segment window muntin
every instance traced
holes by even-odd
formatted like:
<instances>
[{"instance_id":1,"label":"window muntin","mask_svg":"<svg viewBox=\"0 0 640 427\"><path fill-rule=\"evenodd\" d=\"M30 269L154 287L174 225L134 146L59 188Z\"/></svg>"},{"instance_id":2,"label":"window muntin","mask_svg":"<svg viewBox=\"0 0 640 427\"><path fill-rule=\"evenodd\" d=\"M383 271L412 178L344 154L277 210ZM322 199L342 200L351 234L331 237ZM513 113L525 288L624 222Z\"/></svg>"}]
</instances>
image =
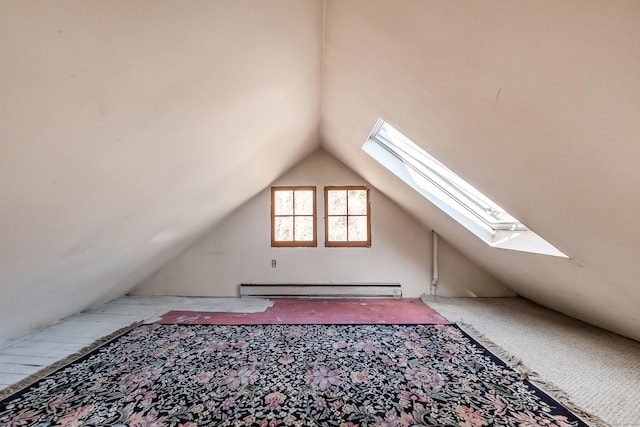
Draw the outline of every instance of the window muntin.
<instances>
[{"instance_id":1,"label":"window muntin","mask_svg":"<svg viewBox=\"0 0 640 427\"><path fill-rule=\"evenodd\" d=\"M295 186L291 187L271 187L271 247L317 247L316 216L316 187L310 186Z\"/></svg>"},{"instance_id":2,"label":"window muntin","mask_svg":"<svg viewBox=\"0 0 640 427\"><path fill-rule=\"evenodd\" d=\"M333 186L325 188L325 247L371 247L369 190L363 186Z\"/></svg>"}]
</instances>

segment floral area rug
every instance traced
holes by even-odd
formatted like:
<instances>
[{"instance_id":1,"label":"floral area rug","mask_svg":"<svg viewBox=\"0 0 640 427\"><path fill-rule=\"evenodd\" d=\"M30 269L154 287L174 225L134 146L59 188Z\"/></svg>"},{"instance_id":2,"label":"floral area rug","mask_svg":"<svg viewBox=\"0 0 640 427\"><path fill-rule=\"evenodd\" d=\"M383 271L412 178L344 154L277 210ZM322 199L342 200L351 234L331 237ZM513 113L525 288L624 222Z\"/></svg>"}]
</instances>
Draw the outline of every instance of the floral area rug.
<instances>
[{"instance_id":1,"label":"floral area rug","mask_svg":"<svg viewBox=\"0 0 640 427\"><path fill-rule=\"evenodd\" d=\"M571 427L588 425L520 376L455 325L154 325L139 326L0 402L0 426L177 426L184 427L207 426L458 426Z\"/></svg>"}]
</instances>

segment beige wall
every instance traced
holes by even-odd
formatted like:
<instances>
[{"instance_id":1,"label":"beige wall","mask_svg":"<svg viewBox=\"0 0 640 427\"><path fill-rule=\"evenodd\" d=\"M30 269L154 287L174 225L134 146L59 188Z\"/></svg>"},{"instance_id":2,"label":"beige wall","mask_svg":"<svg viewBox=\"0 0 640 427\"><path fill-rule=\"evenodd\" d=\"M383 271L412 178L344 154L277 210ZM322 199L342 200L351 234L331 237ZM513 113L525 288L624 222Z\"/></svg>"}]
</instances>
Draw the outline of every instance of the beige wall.
<instances>
[{"instance_id":1,"label":"beige wall","mask_svg":"<svg viewBox=\"0 0 640 427\"><path fill-rule=\"evenodd\" d=\"M157 2L149 0L91 2L73 0L61 2L0 1L0 284L0 342L126 292L216 223L318 147L322 4L314 1L223 0L204 2Z\"/></svg>"},{"instance_id":2,"label":"beige wall","mask_svg":"<svg viewBox=\"0 0 640 427\"><path fill-rule=\"evenodd\" d=\"M360 185L368 184L324 151L318 151L276 181L273 185L317 185L318 225L318 248L270 248L270 188L266 188L233 213L191 247L138 286L133 293L143 295L208 295L237 296L239 283L315 283L398 282L402 284L403 295L415 297L428 292L431 278L431 232L377 190L371 190L372 218L372 246L368 248L325 248L323 242L323 185ZM444 243L442 247L442 264L440 295L457 295L503 296L512 294L489 275ZM271 259L277 260L277 268L271 268Z\"/></svg>"},{"instance_id":3,"label":"beige wall","mask_svg":"<svg viewBox=\"0 0 640 427\"><path fill-rule=\"evenodd\" d=\"M436 290L436 295L444 297L511 297L516 296L515 292L501 287L504 285L498 285L499 281L489 273L484 270L451 245L442 237L442 236L438 236L439 283Z\"/></svg>"},{"instance_id":4,"label":"beige wall","mask_svg":"<svg viewBox=\"0 0 640 427\"><path fill-rule=\"evenodd\" d=\"M235 241L238 227L229 213L251 200L238 214L262 205L253 196L320 145L421 223L413 226L425 239L432 228L466 256L521 295L556 310L640 340L640 258L639 197L640 113L640 2L538 1L447 2L367 0L336 1L262 0L224 0L205 2L106 1L25 2L0 1L0 117L0 341L128 291L178 252L183 254L146 282L149 290L178 293L226 289L222 282L277 274L288 280L313 271L300 268L285 275L287 265L301 257L333 263L337 251L276 251L264 245L268 237ZM380 115L480 189L571 258L567 260L489 248L362 152L361 146ZM456 252L448 256L443 245L441 292L484 295L488 289L477 268ZM401 269L404 262L422 281L431 261L410 251L417 242L381 239L395 230L374 230L374 247L367 251L349 251L351 259L392 246L400 259L379 257ZM350 271L339 271L337 259L331 272L342 280ZM281 262L275 272L268 264L275 253ZM373 202L393 206L378 193L374 192ZM264 221L264 216L245 212L247 217Z\"/></svg>"},{"instance_id":5,"label":"beige wall","mask_svg":"<svg viewBox=\"0 0 640 427\"><path fill-rule=\"evenodd\" d=\"M637 225L640 202L638 160L640 156L640 2L555 1L545 0L517 2L491 1L476 2L356 0L327 2L326 15L321 124L322 147L416 218L443 236L450 244L522 296L550 308L640 341L640 229ZM571 258L565 259L489 247L419 195L360 149L380 116Z\"/></svg>"}]
</instances>

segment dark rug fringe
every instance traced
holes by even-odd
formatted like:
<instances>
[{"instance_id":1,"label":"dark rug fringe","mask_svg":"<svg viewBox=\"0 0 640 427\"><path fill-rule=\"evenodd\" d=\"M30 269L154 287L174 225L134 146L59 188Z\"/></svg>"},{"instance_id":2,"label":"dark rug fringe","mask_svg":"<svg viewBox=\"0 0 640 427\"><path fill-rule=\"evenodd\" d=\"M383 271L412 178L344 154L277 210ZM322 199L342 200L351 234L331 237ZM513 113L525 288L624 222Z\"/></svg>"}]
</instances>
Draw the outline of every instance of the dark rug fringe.
<instances>
[{"instance_id":1,"label":"dark rug fringe","mask_svg":"<svg viewBox=\"0 0 640 427\"><path fill-rule=\"evenodd\" d=\"M52 364L44 368L22 380L0 391L0 401L28 387L43 378L58 370L63 368L79 359L94 350L110 342L126 333L144 322L136 322L132 324L117 330L110 334L100 338L89 345L59 361Z\"/></svg>"},{"instance_id":2,"label":"dark rug fringe","mask_svg":"<svg viewBox=\"0 0 640 427\"><path fill-rule=\"evenodd\" d=\"M469 324L457 322L457 325L517 372L525 379L529 381L551 397L557 401L584 421L594 427L611 427L609 424L597 416L581 408L572 402L568 394L556 386L552 383L542 379L536 372L531 370L524 365L521 359L507 352Z\"/></svg>"}]
</instances>

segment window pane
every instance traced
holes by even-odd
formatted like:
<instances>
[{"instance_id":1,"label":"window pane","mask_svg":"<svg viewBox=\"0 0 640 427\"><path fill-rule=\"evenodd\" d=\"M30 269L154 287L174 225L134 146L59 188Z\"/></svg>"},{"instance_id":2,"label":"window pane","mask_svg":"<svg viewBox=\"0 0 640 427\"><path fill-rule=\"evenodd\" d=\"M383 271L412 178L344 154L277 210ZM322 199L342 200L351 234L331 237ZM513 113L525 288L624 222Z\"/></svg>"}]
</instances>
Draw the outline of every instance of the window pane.
<instances>
[{"instance_id":1,"label":"window pane","mask_svg":"<svg viewBox=\"0 0 640 427\"><path fill-rule=\"evenodd\" d=\"M348 210L349 215L367 215L367 190L348 190Z\"/></svg>"},{"instance_id":2,"label":"window pane","mask_svg":"<svg viewBox=\"0 0 640 427\"><path fill-rule=\"evenodd\" d=\"M275 211L275 215L293 215L293 190L277 190L274 194Z\"/></svg>"},{"instance_id":3,"label":"window pane","mask_svg":"<svg viewBox=\"0 0 640 427\"><path fill-rule=\"evenodd\" d=\"M295 215L313 215L313 196L314 192L307 190L296 190L295 193Z\"/></svg>"},{"instance_id":4,"label":"window pane","mask_svg":"<svg viewBox=\"0 0 640 427\"><path fill-rule=\"evenodd\" d=\"M336 217L328 217L327 225L328 227L328 241L347 241L347 226L346 217L342 216Z\"/></svg>"},{"instance_id":5,"label":"window pane","mask_svg":"<svg viewBox=\"0 0 640 427\"><path fill-rule=\"evenodd\" d=\"M346 215L346 203L347 191L343 190L328 190L327 195L328 215Z\"/></svg>"},{"instance_id":6,"label":"window pane","mask_svg":"<svg viewBox=\"0 0 640 427\"><path fill-rule=\"evenodd\" d=\"M276 241L293 241L293 217L274 217L274 237Z\"/></svg>"},{"instance_id":7,"label":"window pane","mask_svg":"<svg viewBox=\"0 0 640 427\"><path fill-rule=\"evenodd\" d=\"M348 218L348 233L349 241L368 241L367 230L367 216L353 216Z\"/></svg>"},{"instance_id":8,"label":"window pane","mask_svg":"<svg viewBox=\"0 0 640 427\"><path fill-rule=\"evenodd\" d=\"M313 220L313 216L295 216L295 241L313 241L313 227L314 223Z\"/></svg>"}]
</instances>

